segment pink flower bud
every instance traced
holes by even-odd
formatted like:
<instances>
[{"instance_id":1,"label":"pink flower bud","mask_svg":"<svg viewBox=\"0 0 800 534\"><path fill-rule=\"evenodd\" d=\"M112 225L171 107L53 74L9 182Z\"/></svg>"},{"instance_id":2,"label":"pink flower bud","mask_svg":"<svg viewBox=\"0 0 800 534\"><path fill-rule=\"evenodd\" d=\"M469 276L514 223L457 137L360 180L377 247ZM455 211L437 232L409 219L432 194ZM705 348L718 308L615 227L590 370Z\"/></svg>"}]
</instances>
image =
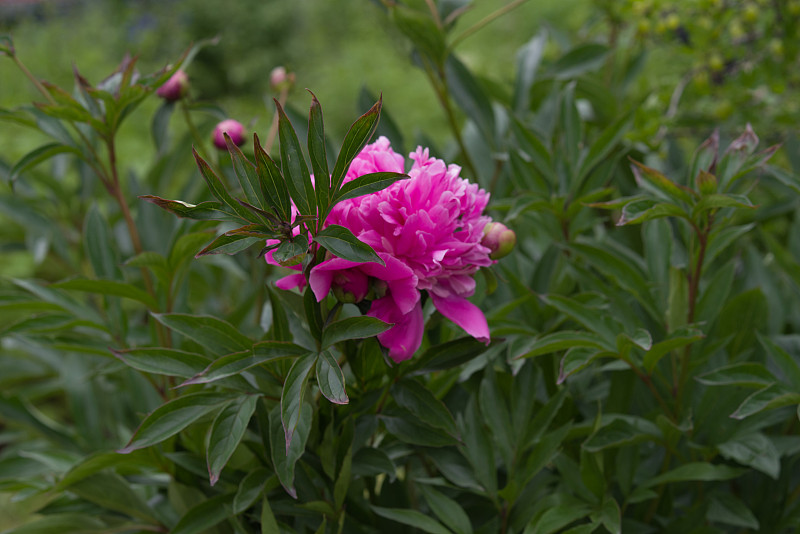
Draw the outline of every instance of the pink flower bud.
<instances>
[{"instance_id":1,"label":"pink flower bud","mask_svg":"<svg viewBox=\"0 0 800 534\"><path fill-rule=\"evenodd\" d=\"M189 85L189 80L185 72L178 70L157 90L157 95L169 102L173 102L181 99L188 93Z\"/></svg>"},{"instance_id":2,"label":"pink flower bud","mask_svg":"<svg viewBox=\"0 0 800 534\"><path fill-rule=\"evenodd\" d=\"M333 278L332 289L333 294L340 302L347 303L356 303L362 301L366 296L369 289L369 279L365 274L357 269L349 269L336 272Z\"/></svg>"},{"instance_id":3,"label":"pink flower bud","mask_svg":"<svg viewBox=\"0 0 800 534\"><path fill-rule=\"evenodd\" d=\"M501 223L497 222L491 222L484 229L484 235L480 244L491 250L490 258L496 260L508 255L514 247L516 242L516 236L514 232Z\"/></svg>"},{"instance_id":4,"label":"pink flower bud","mask_svg":"<svg viewBox=\"0 0 800 534\"><path fill-rule=\"evenodd\" d=\"M239 122L232 119L226 119L217 124L213 133L213 142L216 147L223 150L227 148L223 133L227 133L235 145L240 146L244 143L244 126Z\"/></svg>"},{"instance_id":5,"label":"pink flower bud","mask_svg":"<svg viewBox=\"0 0 800 534\"><path fill-rule=\"evenodd\" d=\"M288 73L284 66L278 66L273 69L270 74L270 84L273 90L280 91L291 86L295 82L295 77L294 73Z\"/></svg>"}]
</instances>

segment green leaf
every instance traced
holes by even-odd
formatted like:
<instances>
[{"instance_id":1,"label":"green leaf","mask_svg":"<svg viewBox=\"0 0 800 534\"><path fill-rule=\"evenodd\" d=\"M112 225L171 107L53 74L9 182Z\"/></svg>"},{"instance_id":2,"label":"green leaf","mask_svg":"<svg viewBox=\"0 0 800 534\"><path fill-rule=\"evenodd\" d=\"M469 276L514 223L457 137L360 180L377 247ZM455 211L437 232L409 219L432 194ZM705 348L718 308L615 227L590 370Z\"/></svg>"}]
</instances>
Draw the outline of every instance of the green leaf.
<instances>
[{"instance_id":1,"label":"green leaf","mask_svg":"<svg viewBox=\"0 0 800 534\"><path fill-rule=\"evenodd\" d=\"M555 173L550 149L537 137L535 133L515 117L512 117L511 128L514 135L517 145L522 152L525 160L531 162L538 172L542 175L552 189L558 183L558 179Z\"/></svg>"},{"instance_id":2,"label":"green leaf","mask_svg":"<svg viewBox=\"0 0 800 534\"><path fill-rule=\"evenodd\" d=\"M240 483L233 502L233 514L239 514L251 507L263 492L268 483L278 484L276 477L266 467L260 466L250 470Z\"/></svg>"},{"instance_id":3,"label":"green leaf","mask_svg":"<svg viewBox=\"0 0 800 534\"><path fill-rule=\"evenodd\" d=\"M393 479L396 469L395 465L385 452L380 449L369 447L362 447L354 456L352 462L351 472L353 476L372 477L382 474L389 474Z\"/></svg>"},{"instance_id":4,"label":"green leaf","mask_svg":"<svg viewBox=\"0 0 800 534\"><path fill-rule=\"evenodd\" d=\"M161 406L149 414L141 424L128 444L117 452L124 454L159 443L179 432L201 417L215 410L222 404L232 399L229 394L206 392L199 392L182 396L172 400Z\"/></svg>"},{"instance_id":5,"label":"green leaf","mask_svg":"<svg viewBox=\"0 0 800 534\"><path fill-rule=\"evenodd\" d=\"M618 357L614 352L602 351L598 351L595 349L579 347L573 347L566 352L560 361L557 384L561 384L570 376L588 367L594 360L604 357Z\"/></svg>"},{"instance_id":6,"label":"green leaf","mask_svg":"<svg viewBox=\"0 0 800 534\"><path fill-rule=\"evenodd\" d=\"M282 168L291 197L297 207L300 215L317 216L316 204L316 194L310 176L307 165L298 140L297 135L281 105L275 100L279 121L279 133Z\"/></svg>"},{"instance_id":7,"label":"green leaf","mask_svg":"<svg viewBox=\"0 0 800 534\"><path fill-rule=\"evenodd\" d=\"M588 505L571 503L569 504L558 504L548 509L540 516L535 517L528 525L523 534L552 534L559 531L570 524L589 515L590 509Z\"/></svg>"},{"instance_id":8,"label":"green leaf","mask_svg":"<svg viewBox=\"0 0 800 534\"><path fill-rule=\"evenodd\" d=\"M355 158L367 144L375 132L379 120L382 103L382 95L377 102L363 115L352 124L343 141L342 147L340 151L334 166L331 177L332 190L338 192L341 187L346 174L352 162ZM396 5L392 11L396 11L398 7Z\"/></svg>"},{"instance_id":9,"label":"green leaf","mask_svg":"<svg viewBox=\"0 0 800 534\"><path fill-rule=\"evenodd\" d=\"M705 196L699 200L692 210L692 218L696 217L703 212L716 209L727 208L743 208L754 209L756 208L746 196L734 194L713 194Z\"/></svg>"},{"instance_id":10,"label":"green leaf","mask_svg":"<svg viewBox=\"0 0 800 534\"><path fill-rule=\"evenodd\" d=\"M326 151L326 140L325 136L322 110L319 102L313 92L309 91L312 97L312 102L309 113L308 149L312 170L315 177L315 183L318 211L321 215L327 213L329 200L331 195L330 173L328 167Z\"/></svg>"},{"instance_id":11,"label":"green leaf","mask_svg":"<svg viewBox=\"0 0 800 534\"><path fill-rule=\"evenodd\" d=\"M336 510L341 510L345 500L350 485L353 453L352 451L353 447L351 444L341 463L341 468L334 486L334 505Z\"/></svg>"},{"instance_id":12,"label":"green leaf","mask_svg":"<svg viewBox=\"0 0 800 534\"><path fill-rule=\"evenodd\" d=\"M448 497L431 486L423 484L415 486L419 489L428 505L435 515L449 528L457 534L471 534L473 531L469 518L461 506L454 500Z\"/></svg>"},{"instance_id":13,"label":"green leaf","mask_svg":"<svg viewBox=\"0 0 800 534\"><path fill-rule=\"evenodd\" d=\"M184 514L172 530L170 530L170 534L199 534L204 532L223 521L232 514L231 507L234 497L234 493L228 493L209 498L194 506Z\"/></svg>"},{"instance_id":14,"label":"green leaf","mask_svg":"<svg viewBox=\"0 0 800 534\"><path fill-rule=\"evenodd\" d=\"M145 305L148 309L153 310L157 309L158 305L150 294L136 286L128 283L113 280L85 279L74 279L63 282L53 284L52 287L63 289L94 293L111 296L127 298L137 301Z\"/></svg>"},{"instance_id":15,"label":"green leaf","mask_svg":"<svg viewBox=\"0 0 800 534\"><path fill-rule=\"evenodd\" d=\"M591 145L586 155L582 160L578 174L578 182L581 183L585 177L613 151L630 127L633 120L632 113L626 113L618 118L603 131Z\"/></svg>"},{"instance_id":16,"label":"green leaf","mask_svg":"<svg viewBox=\"0 0 800 534\"><path fill-rule=\"evenodd\" d=\"M83 498L104 508L118 512L150 522L156 522L153 513L147 505L124 478L114 473L97 473L69 486L69 491Z\"/></svg>"},{"instance_id":17,"label":"green leaf","mask_svg":"<svg viewBox=\"0 0 800 534\"><path fill-rule=\"evenodd\" d=\"M13 184L21 174L29 170L43 162L57 155L65 153L72 153L82 158L82 153L77 149L71 146L60 143L50 143L39 147L29 152L18 161L8 172L8 180Z\"/></svg>"},{"instance_id":18,"label":"green leaf","mask_svg":"<svg viewBox=\"0 0 800 534\"><path fill-rule=\"evenodd\" d=\"M516 113L521 113L527 111L530 106L530 89L535 79L535 77L543 56L548 37L546 29L541 28L538 33L517 51L516 64L516 73L513 96L512 100L514 104L513 108Z\"/></svg>"},{"instance_id":19,"label":"green leaf","mask_svg":"<svg viewBox=\"0 0 800 534\"><path fill-rule=\"evenodd\" d=\"M379 417L386 427L387 431L392 434L400 440L407 443L429 447L443 447L456 444L456 440L450 435L444 431L429 425L420 420L415 414L403 409L393 409L384 411Z\"/></svg>"},{"instance_id":20,"label":"green leaf","mask_svg":"<svg viewBox=\"0 0 800 534\"><path fill-rule=\"evenodd\" d=\"M343 319L333 322L323 329L321 345L324 350L333 345L342 341L353 339L361 339L375 336L391 328L393 326L374 317L362 316L356 316Z\"/></svg>"},{"instance_id":21,"label":"green leaf","mask_svg":"<svg viewBox=\"0 0 800 534\"><path fill-rule=\"evenodd\" d=\"M300 421L307 381L311 370L314 366L318 357L317 353L310 352L297 358L291 368L285 380L281 395L280 412L285 435L285 454L289 454L290 447L295 429Z\"/></svg>"},{"instance_id":22,"label":"green leaf","mask_svg":"<svg viewBox=\"0 0 800 534\"><path fill-rule=\"evenodd\" d=\"M179 350L159 347L143 348L111 350L114 355L130 367L144 372L169 376L190 377L202 371L208 364L208 358L202 355Z\"/></svg>"},{"instance_id":23,"label":"green leaf","mask_svg":"<svg viewBox=\"0 0 800 534\"><path fill-rule=\"evenodd\" d=\"M192 151L199 169L211 192L218 200L229 207L239 218L255 223L260 223L259 218L246 209L233 199L227 191L224 186L211 167L199 155L193 147Z\"/></svg>"},{"instance_id":24,"label":"green leaf","mask_svg":"<svg viewBox=\"0 0 800 534\"><path fill-rule=\"evenodd\" d=\"M716 446L723 458L734 461L742 465L751 467L766 474L777 481L780 474L780 454L771 439L759 432L755 432L732 439Z\"/></svg>"},{"instance_id":25,"label":"green leaf","mask_svg":"<svg viewBox=\"0 0 800 534\"><path fill-rule=\"evenodd\" d=\"M470 336L467 336L431 347L420 356L411 362L412 370L409 374L417 375L449 369L459 366L483 354L491 347L496 346L498 341L491 342L489 346Z\"/></svg>"},{"instance_id":26,"label":"green leaf","mask_svg":"<svg viewBox=\"0 0 800 534\"><path fill-rule=\"evenodd\" d=\"M16 528L7 531L3 534L62 534L68 532L72 534L87 534L107 532L108 528L105 524L94 515L75 513L57 513L44 516Z\"/></svg>"},{"instance_id":27,"label":"green leaf","mask_svg":"<svg viewBox=\"0 0 800 534\"><path fill-rule=\"evenodd\" d=\"M762 364L753 362L741 362L722 367L696 377L697 382L710 386L732 385L750 387L757 387L761 388L774 383L776 379L772 373Z\"/></svg>"},{"instance_id":28,"label":"green leaf","mask_svg":"<svg viewBox=\"0 0 800 534\"><path fill-rule=\"evenodd\" d=\"M391 396L398 405L407 410L423 422L433 427L441 429L457 439L459 435L455 421L447 407L426 388L416 380L404 379L393 385L391 389Z\"/></svg>"},{"instance_id":29,"label":"green leaf","mask_svg":"<svg viewBox=\"0 0 800 534\"><path fill-rule=\"evenodd\" d=\"M618 503L613 497L605 496L601 509L598 515L601 522L611 534L621 534L621 511Z\"/></svg>"},{"instance_id":30,"label":"green leaf","mask_svg":"<svg viewBox=\"0 0 800 534\"><path fill-rule=\"evenodd\" d=\"M336 256L346 260L358 263L374 262L384 266L385 263L375 252L369 245L357 239L350 230L342 226L336 225L329 225L315 236L313 240Z\"/></svg>"},{"instance_id":31,"label":"green leaf","mask_svg":"<svg viewBox=\"0 0 800 534\"><path fill-rule=\"evenodd\" d=\"M249 350L253 344L251 340L245 336L229 323L211 316L180 314L152 314L156 319L165 326L191 339L215 354L222 355Z\"/></svg>"},{"instance_id":32,"label":"green leaf","mask_svg":"<svg viewBox=\"0 0 800 534\"><path fill-rule=\"evenodd\" d=\"M650 428L650 425L639 424L638 426L633 423L639 423L638 418L632 417L627 419L618 418L605 425L600 428L588 439L582 445L583 449L589 452L598 452L610 448L614 448L650 440L658 439L661 436L650 434L654 429Z\"/></svg>"},{"instance_id":33,"label":"green leaf","mask_svg":"<svg viewBox=\"0 0 800 534\"><path fill-rule=\"evenodd\" d=\"M272 207L284 222L289 222L291 218L291 202L285 178L278 167L268 154L264 150L256 133L254 136L254 150L256 162L256 168L260 183L261 190L265 199Z\"/></svg>"},{"instance_id":34,"label":"green leaf","mask_svg":"<svg viewBox=\"0 0 800 534\"><path fill-rule=\"evenodd\" d=\"M273 259L282 265L288 267L299 264L302 260L302 256L308 251L308 238L302 234L296 236L290 240L283 240L273 254Z\"/></svg>"},{"instance_id":35,"label":"green leaf","mask_svg":"<svg viewBox=\"0 0 800 534\"><path fill-rule=\"evenodd\" d=\"M445 33L436 23L429 12L410 8L400 3L393 3L390 12L394 25L411 40L412 44L423 54L429 56L435 65L439 65L444 58L446 53Z\"/></svg>"},{"instance_id":36,"label":"green leaf","mask_svg":"<svg viewBox=\"0 0 800 534\"><path fill-rule=\"evenodd\" d=\"M246 234L222 234L213 240L210 244L205 247L194 256L197 258L211 254L221 254L234 255L250 247L256 243L263 243L264 239L260 237L251 236Z\"/></svg>"},{"instance_id":37,"label":"green leaf","mask_svg":"<svg viewBox=\"0 0 800 534\"><path fill-rule=\"evenodd\" d=\"M471 397L463 414L463 419L459 415L459 424L464 445L460 450L467 458L473 469L475 477L492 499L497 493L497 476L493 449L491 440L483 424L477 404L477 398Z\"/></svg>"},{"instance_id":38,"label":"green leaf","mask_svg":"<svg viewBox=\"0 0 800 534\"><path fill-rule=\"evenodd\" d=\"M764 348L769 356L782 372L786 380L796 391L800 391L800 364L797 359L790 354L780 346L781 340L789 341L795 339L788 336L773 338L769 338L757 333L758 340Z\"/></svg>"},{"instance_id":39,"label":"green leaf","mask_svg":"<svg viewBox=\"0 0 800 534\"><path fill-rule=\"evenodd\" d=\"M744 470L731 467L724 465L713 465L709 463L701 462L691 462L682 465L672 470L657 476L646 481L642 486L646 488L650 488L664 484L691 481L716 481L733 479L743 474Z\"/></svg>"},{"instance_id":40,"label":"green leaf","mask_svg":"<svg viewBox=\"0 0 800 534\"><path fill-rule=\"evenodd\" d=\"M648 183L654 186L658 190L666 195L670 199L674 201L682 201L693 205L694 192L686 187L677 184L655 169L646 166L634 160L630 160L632 164L631 168L638 183Z\"/></svg>"},{"instance_id":41,"label":"green leaf","mask_svg":"<svg viewBox=\"0 0 800 534\"><path fill-rule=\"evenodd\" d=\"M560 351L575 348L580 348L595 349L599 351L606 350L613 350L614 347L595 334L578 331L559 331L539 337L524 347L524 350L514 357L519 358L528 358Z\"/></svg>"},{"instance_id":42,"label":"green leaf","mask_svg":"<svg viewBox=\"0 0 800 534\"><path fill-rule=\"evenodd\" d=\"M362 175L344 184L334 197L334 202L339 202L380 191L390 186L400 180L408 179L408 175L403 173L387 172L376 172Z\"/></svg>"},{"instance_id":43,"label":"green leaf","mask_svg":"<svg viewBox=\"0 0 800 534\"><path fill-rule=\"evenodd\" d=\"M286 444L285 433L281 420L281 408L277 406L269 413L270 443L271 458L277 475L283 487L294 498L298 498L294 485L294 476L295 464L305 451L306 443L310 431L313 414L312 408L307 404L302 404L299 411L299 415L294 438L287 449Z\"/></svg>"},{"instance_id":44,"label":"green leaf","mask_svg":"<svg viewBox=\"0 0 800 534\"><path fill-rule=\"evenodd\" d=\"M347 404L349 400L346 392L344 375L335 358L326 350L321 352L316 364L316 376L318 385L322 394L331 402L335 404Z\"/></svg>"},{"instance_id":45,"label":"green leaf","mask_svg":"<svg viewBox=\"0 0 800 534\"><path fill-rule=\"evenodd\" d=\"M706 516L709 521L757 531L760 526L759 522L748 506L731 493L716 493L710 497L710 504Z\"/></svg>"},{"instance_id":46,"label":"green leaf","mask_svg":"<svg viewBox=\"0 0 800 534\"><path fill-rule=\"evenodd\" d=\"M264 341L255 344L250 350L229 354L217 359L200 372L193 375L191 379L184 382L181 386L214 382L243 372L251 368L265 363L299 356L308 353L307 349L288 342Z\"/></svg>"},{"instance_id":47,"label":"green leaf","mask_svg":"<svg viewBox=\"0 0 800 534\"><path fill-rule=\"evenodd\" d=\"M731 416L733 419L743 419L749 416L768 410L796 404L800 404L800 393L792 391L780 384L772 384L753 393L745 399Z\"/></svg>"},{"instance_id":48,"label":"green leaf","mask_svg":"<svg viewBox=\"0 0 800 534\"><path fill-rule=\"evenodd\" d=\"M84 249L91 263L96 276L102 278L117 280L121 279L117 249L112 243L110 226L98 210L97 205L93 204L89 211L84 222L83 237ZM147 295L148 300L152 303L152 298Z\"/></svg>"},{"instance_id":49,"label":"green leaf","mask_svg":"<svg viewBox=\"0 0 800 534\"><path fill-rule=\"evenodd\" d=\"M430 534L453 534L440 523L433 519L415 510L407 509L396 509L372 506L372 510L378 515L387 519L415 528L419 529Z\"/></svg>"},{"instance_id":50,"label":"green leaf","mask_svg":"<svg viewBox=\"0 0 800 534\"><path fill-rule=\"evenodd\" d=\"M509 407L506 400L497 383L497 376L493 367L489 366L484 370L484 376L479 388L478 403L485 423L489 428L506 466L514 465L514 453L515 433L512 427Z\"/></svg>"},{"instance_id":51,"label":"green leaf","mask_svg":"<svg viewBox=\"0 0 800 534\"><path fill-rule=\"evenodd\" d=\"M261 519L261 534L281 534L279 527L270 506L266 496L263 497L260 519Z\"/></svg>"},{"instance_id":52,"label":"green leaf","mask_svg":"<svg viewBox=\"0 0 800 534\"><path fill-rule=\"evenodd\" d=\"M452 54L447 57L444 70L448 88L453 99L464 112L469 119L475 122L485 141L491 146L496 145L495 123L494 114L490 100L483 89L467 67Z\"/></svg>"},{"instance_id":53,"label":"green leaf","mask_svg":"<svg viewBox=\"0 0 800 534\"><path fill-rule=\"evenodd\" d=\"M607 46L594 43L590 43L576 46L556 61L551 70L557 79L572 79L582 74L598 69L604 64L606 56L609 54L610 50Z\"/></svg>"},{"instance_id":54,"label":"green leaf","mask_svg":"<svg viewBox=\"0 0 800 534\"><path fill-rule=\"evenodd\" d=\"M222 470L227 463L243 437L249 422L255 410L258 397L254 395L244 395L228 404L221 410L212 424L207 450L207 461L210 483L212 487L218 480Z\"/></svg>"},{"instance_id":55,"label":"green leaf","mask_svg":"<svg viewBox=\"0 0 800 534\"><path fill-rule=\"evenodd\" d=\"M643 360L644 366L648 374L652 374L655 367L661 359L672 351L682 348L705 337L701 331L694 328L686 327L672 332L666 340L654 344L650 350L646 351Z\"/></svg>"},{"instance_id":56,"label":"green leaf","mask_svg":"<svg viewBox=\"0 0 800 534\"><path fill-rule=\"evenodd\" d=\"M552 294L550 295L540 295L541 300L569 317L591 331L597 333L606 342L610 344L616 337L621 329L620 325L607 316L577 300L558 295ZM614 344L612 349L617 348Z\"/></svg>"},{"instance_id":57,"label":"green leaf","mask_svg":"<svg viewBox=\"0 0 800 534\"><path fill-rule=\"evenodd\" d=\"M165 101L159 107L154 114L151 123L151 135L156 149L159 155L163 155L167 152L169 147L168 140L168 128L170 119L176 107L174 102Z\"/></svg>"},{"instance_id":58,"label":"green leaf","mask_svg":"<svg viewBox=\"0 0 800 534\"><path fill-rule=\"evenodd\" d=\"M154 204L182 218L201 220L240 221L240 218L231 210L219 202L209 201L194 205L181 201L164 199L160 197L151 195L144 195L137 197Z\"/></svg>"},{"instance_id":59,"label":"green leaf","mask_svg":"<svg viewBox=\"0 0 800 534\"><path fill-rule=\"evenodd\" d=\"M623 209L620 217L616 224L618 226L622 226L634 224L640 224L652 220L665 217L677 217L687 219L688 217L685 211L677 205L648 198L628 203Z\"/></svg>"}]
</instances>

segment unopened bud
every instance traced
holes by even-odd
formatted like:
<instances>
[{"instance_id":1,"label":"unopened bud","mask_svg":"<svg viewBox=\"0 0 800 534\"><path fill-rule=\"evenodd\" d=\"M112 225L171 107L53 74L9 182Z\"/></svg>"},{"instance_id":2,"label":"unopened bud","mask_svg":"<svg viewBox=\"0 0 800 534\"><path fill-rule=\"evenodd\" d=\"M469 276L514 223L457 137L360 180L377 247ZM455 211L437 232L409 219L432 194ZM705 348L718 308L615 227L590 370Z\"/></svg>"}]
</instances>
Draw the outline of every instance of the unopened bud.
<instances>
[{"instance_id":1,"label":"unopened bud","mask_svg":"<svg viewBox=\"0 0 800 534\"><path fill-rule=\"evenodd\" d=\"M216 147L223 150L227 148L223 133L227 133L235 145L240 146L244 143L244 126L239 122L232 119L226 119L217 124L213 133L213 142Z\"/></svg>"},{"instance_id":2,"label":"unopened bud","mask_svg":"<svg viewBox=\"0 0 800 534\"><path fill-rule=\"evenodd\" d=\"M490 258L496 260L508 255L514 248L516 241L516 236L513 230L498 222L494 222L486 225L484 229L484 235L481 242L482 245L490 249Z\"/></svg>"},{"instance_id":3,"label":"unopened bud","mask_svg":"<svg viewBox=\"0 0 800 534\"><path fill-rule=\"evenodd\" d=\"M334 295L340 302L347 303L357 303L362 301L366 296L369 289L369 279L365 274L356 269L351 269L346 271L339 271L335 274L332 285L332 291Z\"/></svg>"},{"instance_id":4,"label":"unopened bud","mask_svg":"<svg viewBox=\"0 0 800 534\"><path fill-rule=\"evenodd\" d=\"M167 101L172 102L179 100L188 94L189 87L189 79L185 72L178 70L157 90L156 94Z\"/></svg>"},{"instance_id":5,"label":"unopened bud","mask_svg":"<svg viewBox=\"0 0 800 534\"><path fill-rule=\"evenodd\" d=\"M702 195L710 195L716 193L717 189L717 180L714 175L704 170L700 170L695 179L696 187Z\"/></svg>"},{"instance_id":6,"label":"unopened bud","mask_svg":"<svg viewBox=\"0 0 800 534\"><path fill-rule=\"evenodd\" d=\"M286 68L282 66L278 66L273 69L270 74L270 84L273 90L280 91L290 88L294 84L295 78L294 73L287 72Z\"/></svg>"}]
</instances>

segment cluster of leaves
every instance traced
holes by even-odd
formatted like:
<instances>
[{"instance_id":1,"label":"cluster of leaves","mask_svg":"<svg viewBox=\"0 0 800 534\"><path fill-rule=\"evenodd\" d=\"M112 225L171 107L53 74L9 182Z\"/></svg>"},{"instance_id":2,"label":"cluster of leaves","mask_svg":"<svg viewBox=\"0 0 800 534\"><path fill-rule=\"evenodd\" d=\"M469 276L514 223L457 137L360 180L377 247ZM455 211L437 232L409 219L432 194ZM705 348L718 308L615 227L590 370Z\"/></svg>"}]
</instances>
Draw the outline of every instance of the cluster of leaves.
<instances>
[{"instance_id":1,"label":"cluster of leaves","mask_svg":"<svg viewBox=\"0 0 800 534\"><path fill-rule=\"evenodd\" d=\"M712 135L687 162L663 162L636 143L626 90L638 63L610 45L582 44L547 62L548 34L538 33L520 50L513 90L482 79L454 56L460 2L386 4L429 76L452 126L460 159L493 193L493 206L519 237L519 250L500 264L501 285L487 275L478 291L495 339L490 346L461 337L425 303L426 331L422 349L411 361L389 368L374 335L386 327L351 306L268 288L262 247L268 238L278 259L307 273L326 253L375 262L374 251L324 221L335 201L384 188L402 175L373 175L342 184L349 163L376 130L393 135L386 112L379 126L380 102L355 122L334 159L315 97L307 122L307 159L296 135L304 118L278 106L279 156L271 156L257 138L247 156L229 141L229 158L195 152L198 171L191 172L190 134L166 144L170 105L165 104L152 120L159 149L145 179L117 172L129 193L160 192L135 205L129 219L115 195L77 194L98 177L82 163L48 172L25 165L14 191L0 198L23 230L14 246L37 252L46 238L42 262L58 264L52 285L28 278L2 282L0 381L0 528L14 532L307 532L554 533L754 530L791 533L800 526L798 413L800 378L798 362L800 223L798 172L766 165L775 147L757 153L758 140L750 129L721 151L719 135ZM70 115L38 123L45 132L86 125ZM142 251L127 242L128 218L141 235ZM90 146L114 146L115 138L87 137ZM233 255L254 245L259 256ZM622 64L617 76L608 76L607 66ZM3 114L19 124L21 112Z\"/></svg>"}]
</instances>

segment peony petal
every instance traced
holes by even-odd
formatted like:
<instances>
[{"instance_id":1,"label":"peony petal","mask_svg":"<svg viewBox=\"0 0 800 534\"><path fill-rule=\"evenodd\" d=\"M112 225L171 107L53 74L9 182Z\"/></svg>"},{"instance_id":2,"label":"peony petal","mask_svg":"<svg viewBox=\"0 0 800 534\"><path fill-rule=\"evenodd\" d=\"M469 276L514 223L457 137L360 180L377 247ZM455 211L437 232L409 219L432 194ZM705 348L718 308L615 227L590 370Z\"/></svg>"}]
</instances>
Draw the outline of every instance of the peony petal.
<instances>
[{"instance_id":1,"label":"peony petal","mask_svg":"<svg viewBox=\"0 0 800 534\"><path fill-rule=\"evenodd\" d=\"M434 293L429 293L434 305L440 313L465 330L468 334L485 343L488 344L490 337L487 321L482 311L476 306L464 298L458 297L444 297L438 296Z\"/></svg>"},{"instance_id":2,"label":"peony petal","mask_svg":"<svg viewBox=\"0 0 800 534\"><path fill-rule=\"evenodd\" d=\"M304 275L301 273L297 273L286 276L276 281L275 284L279 289L288 290L298 288L302 290L305 286L306 281Z\"/></svg>"},{"instance_id":3,"label":"peony petal","mask_svg":"<svg viewBox=\"0 0 800 534\"><path fill-rule=\"evenodd\" d=\"M378 335L378 341L385 347L389 349L389 355L392 360L398 363L411 358L421 344L424 327L424 319L420 302L407 314L400 313L392 299L387 297L372 302L368 315L394 324L392 328Z\"/></svg>"}]
</instances>

